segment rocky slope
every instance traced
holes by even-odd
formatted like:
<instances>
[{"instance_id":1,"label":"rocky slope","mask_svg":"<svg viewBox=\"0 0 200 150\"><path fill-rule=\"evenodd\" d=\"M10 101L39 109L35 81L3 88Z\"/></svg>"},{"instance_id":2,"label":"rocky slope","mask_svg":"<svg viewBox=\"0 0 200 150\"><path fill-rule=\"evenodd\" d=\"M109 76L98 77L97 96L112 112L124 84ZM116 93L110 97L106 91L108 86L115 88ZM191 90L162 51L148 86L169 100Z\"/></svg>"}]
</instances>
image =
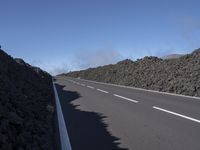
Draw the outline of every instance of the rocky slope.
<instances>
[{"instance_id":1,"label":"rocky slope","mask_svg":"<svg viewBox=\"0 0 200 150\"><path fill-rule=\"evenodd\" d=\"M66 76L75 77L75 78L79 77L85 79L97 81L117 84L142 88L168 92L181 94L186 95L196 96L200 97L200 49L196 49L193 53L185 55L179 58L175 59L166 59L166 60L155 57L145 57L136 61L129 60L125 60L118 63L114 65L109 65L101 67L96 68L92 68L85 70L72 72L65 74Z\"/></svg>"},{"instance_id":2,"label":"rocky slope","mask_svg":"<svg viewBox=\"0 0 200 150\"><path fill-rule=\"evenodd\" d=\"M0 50L0 149L3 150L46 150L50 150L54 148L53 141L53 114L52 109L50 109L53 102L53 94L51 80L51 76L47 73L36 67L33 67L26 63L21 59L14 59L10 56L5 53L4 51Z\"/></svg>"}]
</instances>

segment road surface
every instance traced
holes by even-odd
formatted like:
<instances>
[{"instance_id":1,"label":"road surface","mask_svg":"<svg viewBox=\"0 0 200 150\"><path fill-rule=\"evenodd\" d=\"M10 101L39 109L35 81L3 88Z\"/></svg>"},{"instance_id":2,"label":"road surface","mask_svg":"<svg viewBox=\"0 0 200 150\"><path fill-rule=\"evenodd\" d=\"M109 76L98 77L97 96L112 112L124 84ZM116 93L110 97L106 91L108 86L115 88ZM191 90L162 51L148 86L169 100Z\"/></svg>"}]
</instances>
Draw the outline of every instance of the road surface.
<instances>
[{"instance_id":1,"label":"road surface","mask_svg":"<svg viewBox=\"0 0 200 150\"><path fill-rule=\"evenodd\" d=\"M69 139L73 150L112 150L116 149L123 150L160 150L200 150L200 99L191 98L171 95L121 87L91 82L79 79L68 78L61 76L57 76L55 79L56 86L69 136Z\"/></svg>"}]
</instances>

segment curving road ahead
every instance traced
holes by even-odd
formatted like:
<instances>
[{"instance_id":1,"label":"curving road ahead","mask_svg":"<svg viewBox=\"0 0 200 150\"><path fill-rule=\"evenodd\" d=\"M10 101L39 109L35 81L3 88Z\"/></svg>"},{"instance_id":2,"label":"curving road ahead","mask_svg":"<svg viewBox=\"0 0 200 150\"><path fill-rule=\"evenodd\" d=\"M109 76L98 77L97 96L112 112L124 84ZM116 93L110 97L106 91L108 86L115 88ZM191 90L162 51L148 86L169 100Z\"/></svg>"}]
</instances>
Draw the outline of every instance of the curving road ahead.
<instances>
[{"instance_id":1,"label":"curving road ahead","mask_svg":"<svg viewBox=\"0 0 200 150\"><path fill-rule=\"evenodd\" d=\"M124 150L128 149L133 150L154 150L158 149L167 150L200 150L200 98L193 98L181 96L165 94L161 93L110 85L78 79L69 78L62 76L57 76L55 79L56 86L69 136L69 139L73 150L112 150L117 149Z\"/></svg>"}]
</instances>

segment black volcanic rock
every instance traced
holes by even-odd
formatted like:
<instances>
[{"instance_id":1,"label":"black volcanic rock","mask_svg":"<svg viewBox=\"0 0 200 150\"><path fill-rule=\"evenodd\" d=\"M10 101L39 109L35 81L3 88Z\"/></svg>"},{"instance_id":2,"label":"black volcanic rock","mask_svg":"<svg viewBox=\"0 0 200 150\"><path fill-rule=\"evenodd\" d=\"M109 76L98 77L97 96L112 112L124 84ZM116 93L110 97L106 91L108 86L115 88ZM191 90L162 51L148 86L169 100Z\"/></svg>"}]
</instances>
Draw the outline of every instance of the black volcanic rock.
<instances>
[{"instance_id":1,"label":"black volcanic rock","mask_svg":"<svg viewBox=\"0 0 200 150\"><path fill-rule=\"evenodd\" d=\"M47 73L36 67L32 67L32 66L26 63L21 59L14 59L10 56L5 53L4 51L0 50L0 149L3 150L46 150L46 149L50 150L54 148L53 141L53 113L48 111L47 106L52 105L53 101L53 96L51 76Z\"/></svg>"},{"instance_id":2,"label":"black volcanic rock","mask_svg":"<svg viewBox=\"0 0 200 150\"><path fill-rule=\"evenodd\" d=\"M79 71L71 72L64 75L72 77L76 78L79 77L85 79L97 81L117 84L142 88L160 91L175 93L186 95L196 96L200 97L200 49L198 49L189 54L185 55L175 59L168 59L164 60L156 57L145 57L136 61L128 60L121 61L114 65L110 65Z\"/></svg>"}]
</instances>

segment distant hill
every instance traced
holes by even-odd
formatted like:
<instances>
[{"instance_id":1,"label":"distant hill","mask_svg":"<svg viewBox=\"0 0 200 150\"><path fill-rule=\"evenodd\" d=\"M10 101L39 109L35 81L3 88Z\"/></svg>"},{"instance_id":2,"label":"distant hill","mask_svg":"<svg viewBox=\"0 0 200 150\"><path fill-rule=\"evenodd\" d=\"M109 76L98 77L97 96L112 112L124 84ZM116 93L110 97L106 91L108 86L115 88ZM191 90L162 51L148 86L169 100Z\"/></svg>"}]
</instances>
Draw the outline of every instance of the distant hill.
<instances>
[{"instance_id":1,"label":"distant hill","mask_svg":"<svg viewBox=\"0 0 200 150\"><path fill-rule=\"evenodd\" d=\"M193 53L182 56L176 59L163 59L155 57L145 57L136 61L128 60L121 61L114 65L108 65L95 68L91 68L86 70L71 72L65 74L66 76L91 80L109 83L119 84L122 85L131 86L148 89L168 92L181 94L186 95L196 96L200 97L200 49L196 49Z\"/></svg>"},{"instance_id":2,"label":"distant hill","mask_svg":"<svg viewBox=\"0 0 200 150\"><path fill-rule=\"evenodd\" d=\"M0 150L17 150L44 149L52 150L54 146L53 143L53 113L48 110L48 106L52 105L53 101L52 81L50 75L39 68L31 66L25 62L21 59L14 59L10 56L0 49Z\"/></svg>"},{"instance_id":3,"label":"distant hill","mask_svg":"<svg viewBox=\"0 0 200 150\"><path fill-rule=\"evenodd\" d=\"M171 55L167 55L160 58L165 59L174 59L179 58L185 55L181 54L169 54Z\"/></svg>"}]
</instances>

